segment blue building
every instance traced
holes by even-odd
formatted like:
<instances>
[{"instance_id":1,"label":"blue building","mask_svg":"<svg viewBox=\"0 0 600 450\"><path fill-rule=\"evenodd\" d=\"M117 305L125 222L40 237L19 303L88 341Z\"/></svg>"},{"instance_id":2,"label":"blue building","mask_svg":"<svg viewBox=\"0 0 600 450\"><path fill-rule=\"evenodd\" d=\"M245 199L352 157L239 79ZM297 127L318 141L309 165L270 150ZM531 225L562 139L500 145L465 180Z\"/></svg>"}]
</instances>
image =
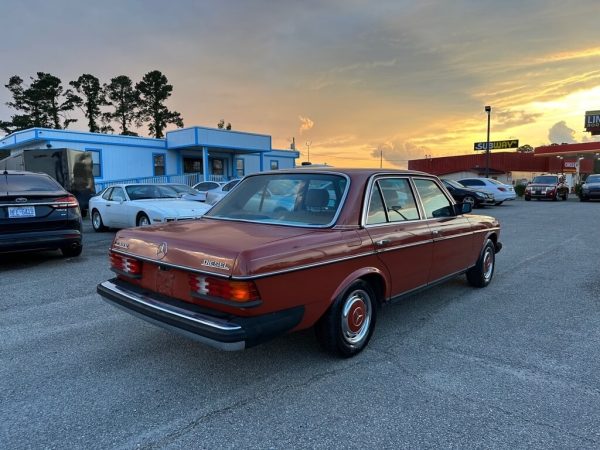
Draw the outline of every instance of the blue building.
<instances>
[{"instance_id":1,"label":"blue building","mask_svg":"<svg viewBox=\"0 0 600 450\"><path fill-rule=\"evenodd\" d=\"M97 190L113 182L135 181L143 179L159 182L182 182L190 184L205 180L223 181L256 172L295 167L295 160L300 154L294 150L279 150L271 148L271 136L260 134L202 127L192 127L166 132L166 138L161 139L38 128L33 128L10 134L0 140L0 150L9 150L12 156L28 149L47 149L66 148L91 152L94 163L94 173Z\"/></svg>"}]
</instances>

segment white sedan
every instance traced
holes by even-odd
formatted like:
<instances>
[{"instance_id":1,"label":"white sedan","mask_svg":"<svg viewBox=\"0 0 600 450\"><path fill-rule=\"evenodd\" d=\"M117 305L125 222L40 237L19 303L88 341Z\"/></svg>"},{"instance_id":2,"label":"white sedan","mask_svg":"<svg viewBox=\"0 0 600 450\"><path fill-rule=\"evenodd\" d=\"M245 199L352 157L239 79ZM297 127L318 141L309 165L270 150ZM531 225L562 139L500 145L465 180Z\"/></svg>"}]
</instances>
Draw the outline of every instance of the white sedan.
<instances>
[{"instance_id":1,"label":"white sedan","mask_svg":"<svg viewBox=\"0 0 600 450\"><path fill-rule=\"evenodd\" d=\"M464 179L458 180L459 183L470 188L486 192L493 194L495 201L495 205L500 205L505 201L516 199L516 193L513 187L502 183L494 179L488 178L468 178Z\"/></svg>"},{"instance_id":2,"label":"white sedan","mask_svg":"<svg viewBox=\"0 0 600 450\"><path fill-rule=\"evenodd\" d=\"M234 179L224 184L218 188L208 191L206 197L206 202L211 205L213 205L223 198L224 196L228 194L230 190L238 184L242 179Z\"/></svg>"},{"instance_id":3,"label":"white sedan","mask_svg":"<svg viewBox=\"0 0 600 450\"><path fill-rule=\"evenodd\" d=\"M195 219L201 217L211 206L200 202L181 199L179 193L169 185L153 184L119 184L107 188L91 199L89 209L91 213L92 225L95 231L102 231L108 227L121 228L159 224L173 221Z\"/></svg>"}]
</instances>

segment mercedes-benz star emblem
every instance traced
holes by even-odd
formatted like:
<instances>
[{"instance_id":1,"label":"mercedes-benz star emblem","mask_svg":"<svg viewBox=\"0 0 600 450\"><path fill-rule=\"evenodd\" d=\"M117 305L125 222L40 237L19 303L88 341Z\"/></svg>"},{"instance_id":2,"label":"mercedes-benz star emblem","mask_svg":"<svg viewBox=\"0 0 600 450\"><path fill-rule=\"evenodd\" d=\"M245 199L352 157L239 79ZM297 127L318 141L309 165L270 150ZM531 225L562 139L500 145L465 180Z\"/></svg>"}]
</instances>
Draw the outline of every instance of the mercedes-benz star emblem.
<instances>
[{"instance_id":1,"label":"mercedes-benz star emblem","mask_svg":"<svg viewBox=\"0 0 600 450\"><path fill-rule=\"evenodd\" d=\"M168 251L168 246L166 242L161 242L163 243L159 244L156 252L156 255L158 259L163 259L166 255Z\"/></svg>"}]
</instances>

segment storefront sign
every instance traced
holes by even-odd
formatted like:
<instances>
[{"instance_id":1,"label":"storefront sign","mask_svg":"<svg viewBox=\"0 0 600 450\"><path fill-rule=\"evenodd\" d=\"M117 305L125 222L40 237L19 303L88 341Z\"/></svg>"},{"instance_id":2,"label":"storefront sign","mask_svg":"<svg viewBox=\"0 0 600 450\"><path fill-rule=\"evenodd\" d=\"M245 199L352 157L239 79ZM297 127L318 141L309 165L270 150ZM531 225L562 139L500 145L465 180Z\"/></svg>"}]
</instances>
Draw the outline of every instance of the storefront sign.
<instances>
[{"instance_id":1,"label":"storefront sign","mask_svg":"<svg viewBox=\"0 0 600 450\"><path fill-rule=\"evenodd\" d=\"M497 141L490 141L490 150L510 149L519 147L517 138L513 140ZM481 150L485 151L487 147L487 142L475 142L474 145L474 150L477 151L481 151Z\"/></svg>"},{"instance_id":2,"label":"storefront sign","mask_svg":"<svg viewBox=\"0 0 600 450\"><path fill-rule=\"evenodd\" d=\"M586 111L585 116L585 127L586 131L591 132L592 135L600 135L600 111Z\"/></svg>"},{"instance_id":3,"label":"storefront sign","mask_svg":"<svg viewBox=\"0 0 600 450\"><path fill-rule=\"evenodd\" d=\"M566 173L576 173L577 165L577 161L575 160L564 160L563 168L563 172Z\"/></svg>"}]
</instances>

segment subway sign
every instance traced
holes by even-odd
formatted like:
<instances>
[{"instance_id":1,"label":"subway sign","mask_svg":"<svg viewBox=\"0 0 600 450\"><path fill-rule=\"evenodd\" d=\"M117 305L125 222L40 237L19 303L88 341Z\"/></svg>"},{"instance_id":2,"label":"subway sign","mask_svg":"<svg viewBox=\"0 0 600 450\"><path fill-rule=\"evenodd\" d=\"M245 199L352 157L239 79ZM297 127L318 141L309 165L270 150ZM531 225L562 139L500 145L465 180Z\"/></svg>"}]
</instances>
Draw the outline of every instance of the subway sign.
<instances>
[{"instance_id":1,"label":"subway sign","mask_svg":"<svg viewBox=\"0 0 600 450\"><path fill-rule=\"evenodd\" d=\"M512 140L496 141L490 141L490 150L510 149L519 147L519 142L517 138ZM487 142L475 142L474 145L474 151L485 151L487 148Z\"/></svg>"},{"instance_id":2,"label":"subway sign","mask_svg":"<svg viewBox=\"0 0 600 450\"><path fill-rule=\"evenodd\" d=\"M586 111L585 116L585 127L586 131L591 132L592 135L600 135L600 111Z\"/></svg>"}]
</instances>

